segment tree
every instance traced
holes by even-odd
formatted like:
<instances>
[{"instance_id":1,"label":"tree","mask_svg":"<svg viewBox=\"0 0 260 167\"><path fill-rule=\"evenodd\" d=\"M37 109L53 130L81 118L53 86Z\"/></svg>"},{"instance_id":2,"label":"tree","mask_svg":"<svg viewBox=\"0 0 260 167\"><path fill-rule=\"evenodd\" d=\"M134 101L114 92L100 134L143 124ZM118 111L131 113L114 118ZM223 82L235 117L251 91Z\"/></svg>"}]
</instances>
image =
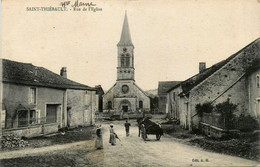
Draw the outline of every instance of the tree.
<instances>
[{"instance_id":1,"label":"tree","mask_svg":"<svg viewBox=\"0 0 260 167\"><path fill-rule=\"evenodd\" d=\"M210 102L206 102L202 104L197 104L195 107L197 113L199 117L202 117L203 115L203 113L211 113L213 111L214 107Z\"/></svg>"},{"instance_id":2,"label":"tree","mask_svg":"<svg viewBox=\"0 0 260 167\"><path fill-rule=\"evenodd\" d=\"M234 121L235 121L235 117L234 112L236 111L237 107L237 105L236 105L232 103L231 103L229 99L227 99L227 101L220 103L216 105L215 110L216 112L221 114L220 122L221 120L224 124L224 129L228 129L227 130L231 129Z\"/></svg>"}]
</instances>

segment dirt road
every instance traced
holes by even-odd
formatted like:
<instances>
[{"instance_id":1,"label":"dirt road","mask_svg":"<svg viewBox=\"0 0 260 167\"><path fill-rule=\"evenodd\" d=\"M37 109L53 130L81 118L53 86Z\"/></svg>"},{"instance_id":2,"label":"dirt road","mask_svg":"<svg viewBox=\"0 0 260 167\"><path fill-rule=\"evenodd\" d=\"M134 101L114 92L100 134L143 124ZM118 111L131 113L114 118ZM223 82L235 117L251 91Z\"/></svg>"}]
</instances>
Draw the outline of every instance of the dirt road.
<instances>
[{"instance_id":1,"label":"dirt road","mask_svg":"<svg viewBox=\"0 0 260 167\"><path fill-rule=\"evenodd\" d=\"M205 151L199 148L186 145L180 143L176 141L171 137L167 135L162 136L160 141L155 140L155 135L148 135L149 141L144 141L138 137L138 130L136 126L131 127L130 132L131 136L126 137L123 125L122 127L123 121L121 125L115 125L114 129L118 135L122 142L118 141L116 146L112 146L108 144L108 131L105 131L104 136L104 162L105 166L253 166L257 165L257 162L252 161L244 159L221 154L214 153Z\"/></svg>"},{"instance_id":2,"label":"dirt road","mask_svg":"<svg viewBox=\"0 0 260 167\"><path fill-rule=\"evenodd\" d=\"M155 135L148 135L149 141L144 141L138 137L138 130L136 126L136 122L131 121L132 126L130 129L130 136L126 137L122 120L117 122L114 122L115 126L114 128L121 141L117 140L117 144L113 147L108 143L109 139L109 122L105 123L102 125L104 148L103 150L96 150L94 147L95 140L88 140L80 142L61 145L57 145L34 149L28 149L10 152L0 153L0 166L35 166L39 167L44 166L89 166L93 167L96 166L114 167L125 166L133 167L146 166L155 166L153 167L161 166L165 167L166 166L257 166L257 162L231 156L209 152L196 147L186 145L179 142L170 136L166 135L162 136L160 141L155 140Z\"/></svg>"}]
</instances>

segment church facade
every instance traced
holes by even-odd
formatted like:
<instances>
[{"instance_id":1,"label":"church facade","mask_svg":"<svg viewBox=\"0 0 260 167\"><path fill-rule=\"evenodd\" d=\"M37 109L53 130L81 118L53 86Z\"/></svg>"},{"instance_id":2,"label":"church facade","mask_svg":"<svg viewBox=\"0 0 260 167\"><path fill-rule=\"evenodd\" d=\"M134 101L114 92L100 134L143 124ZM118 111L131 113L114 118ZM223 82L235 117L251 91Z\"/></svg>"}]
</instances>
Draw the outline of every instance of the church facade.
<instances>
[{"instance_id":1,"label":"church facade","mask_svg":"<svg viewBox=\"0 0 260 167\"><path fill-rule=\"evenodd\" d=\"M125 112L130 113L144 111L150 111L150 99L142 89L136 85L135 80L134 56L134 46L132 42L126 13L125 16L122 31L120 40L117 46L118 50L117 57L118 62L117 69L117 79L115 84L104 94L103 99L103 111Z\"/></svg>"}]
</instances>

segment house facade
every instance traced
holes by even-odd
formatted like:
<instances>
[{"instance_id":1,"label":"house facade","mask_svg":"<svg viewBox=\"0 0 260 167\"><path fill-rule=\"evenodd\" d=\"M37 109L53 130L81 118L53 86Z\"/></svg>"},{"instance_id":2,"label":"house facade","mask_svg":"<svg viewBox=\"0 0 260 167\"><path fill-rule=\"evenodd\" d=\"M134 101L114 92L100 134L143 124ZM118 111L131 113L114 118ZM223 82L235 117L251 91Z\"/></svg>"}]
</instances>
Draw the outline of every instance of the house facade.
<instances>
[{"instance_id":1,"label":"house facade","mask_svg":"<svg viewBox=\"0 0 260 167\"><path fill-rule=\"evenodd\" d=\"M95 111L95 101L96 101L95 89L70 80L66 78L66 73L62 73L63 77L42 67L38 67L31 64L12 61L3 59L2 62L3 75L2 82L3 89L2 98L2 112L1 110L3 135L8 134L15 134L19 136L32 137L44 134L53 133L58 131L58 129L68 127L68 125L86 125L94 123L89 115ZM79 101L81 97L84 97L89 94L95 97L95 98L88 98L89 105L84 104L84 107L76 110L75 104L71 104L72 99L76 97ZM88 119L84 122L80 122L74 123L73 120L67 117L81 119L82 115L78 115L75 113L80 111L87 111L86 118ZM68 114L68 109L72 110ZM62 72L66 71L65 67ZM71 92L74 92L73 96Z\"/></svg>"},{"instance_id":2,"label":"house facade","mask_svg":"<svg viewBox=\"0 0 260 167\"><path fill-rule=\"evenodd\" d=\"M259 75L260 43L260 39L258 39L228 58L206 69L201 69L200 73L182 82L168 91L168 98L167 105L171 107L172 114L176 115L176 119L180 120L180 125L190 130L198 128L201 120L197 113L195 108L197 104L202 104L206 102L210 102L214 105L221 103L228 100L232 103L237 105L237 112L234 113L238 116L241 115L249 115L257 119L259 118L259 106L260 88L258 87L259 83ZM179 97L174 101L172 97L174 93L177 93Z\"/></svg>"},{"instance_id":3,"label":"house facade","mask_svg":"<svg viewBox=\"0 0 260 167\"><path fill-rule=\"evenodd\" d=\"M117 80L113 87L108 90L103 96L103 110L106 112L111 111L115 113L134 113L138 111L150 111L150 99L146 94L135 82L134 54L134 46L132 42L128 22L126 13L125 15L121 36L119 43L117 45L118 49L118 53L117 60L118 58L117 75Z\"/></svg>"},{"instance_id":4,"label":"house facade","mask_svg":"<svg viewBox=\"0 0 260 167\"><path fill-rule=\"evenodd\" d=\"M103 99L104 91L102 87L100 86L102 85L96 85L94 88L96 89L96 93L98 96L99 101L98 104L99 102L98 106L98 110L99 112L103 112Z\"/></svg>"},{"instance_id":5,"label":"house facade","mask_svg":"<svg viewBox=\"0 0 260 167\"><path fill-rule=\"evenodd\" d=\"M180 81L159 81L158 85L158 89L159 105L159 113L163 113L165 114L170 113L167 111L169 111L167 107L169 106L167 104L166 106L167 100L167 93L169 89L180 83Z\"/></svg>"}]
</instances>

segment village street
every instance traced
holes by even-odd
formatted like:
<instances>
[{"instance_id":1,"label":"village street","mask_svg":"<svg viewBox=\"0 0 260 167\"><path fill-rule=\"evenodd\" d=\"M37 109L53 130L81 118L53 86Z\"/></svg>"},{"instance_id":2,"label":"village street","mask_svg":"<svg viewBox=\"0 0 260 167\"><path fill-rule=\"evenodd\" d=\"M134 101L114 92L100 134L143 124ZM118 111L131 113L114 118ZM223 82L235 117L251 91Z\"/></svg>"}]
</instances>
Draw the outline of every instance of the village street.
<instances>
[{"instance_id":1,"label":"village street","mask_svg":"<svg viewBox=\"0 0 260 167\"><path fill-rule=\"evenodd\" d=\"M134 120L130 122L132 125L129 138L125 136L125 131L123 126L124 122L120 121L113 122L115 131L121 140L121 143L118 139L116 146L112 146L108 143L109 137L109 122L104 123L102 124L104 148L103 150L95 150L94 145L94 140L90 140L61 145L57 145L34 149L28 149L16 151L4 152L0 153L0 165L3 166L112 166L180 166L256 166L257 162L231 156L209 152L196 147L183 144L179 142L175 139L168 135L162 136L160 141L155 140L155 135L148 135L149 140L145 142L140 138L138 136L138 129Z\"/></svg>"}]
</instances>

